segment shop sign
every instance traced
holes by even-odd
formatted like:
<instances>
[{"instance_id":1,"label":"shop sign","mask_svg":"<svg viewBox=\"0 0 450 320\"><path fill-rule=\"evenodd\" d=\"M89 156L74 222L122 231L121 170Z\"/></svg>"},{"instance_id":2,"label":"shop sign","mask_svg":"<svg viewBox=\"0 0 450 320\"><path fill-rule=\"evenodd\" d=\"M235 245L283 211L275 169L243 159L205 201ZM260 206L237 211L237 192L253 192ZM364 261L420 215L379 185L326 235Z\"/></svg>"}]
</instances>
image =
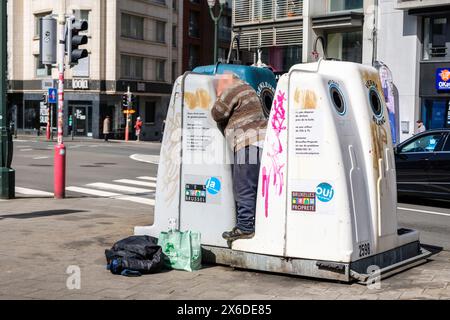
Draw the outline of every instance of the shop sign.
<instances>
[{"instance_id":1,"label":"shop sign","mask_svg":"<svg viewBox=\"0 0 450 320\"><path fill-rule=\"evenodd\" d=\"M89 89L89 83L87 79L73 79L72 81L72 85L73 89Z\"/></svg>"},{"instance_id":2,"label":"shop sign","mask_svg":"<svg viewBox=\"0 0 450 320\"><path fill-rule=\"evenodd\" d=\"M450 91L450 68L438 68L436 74L436 89L440 91Z\"/></svg>"}]
</instances>

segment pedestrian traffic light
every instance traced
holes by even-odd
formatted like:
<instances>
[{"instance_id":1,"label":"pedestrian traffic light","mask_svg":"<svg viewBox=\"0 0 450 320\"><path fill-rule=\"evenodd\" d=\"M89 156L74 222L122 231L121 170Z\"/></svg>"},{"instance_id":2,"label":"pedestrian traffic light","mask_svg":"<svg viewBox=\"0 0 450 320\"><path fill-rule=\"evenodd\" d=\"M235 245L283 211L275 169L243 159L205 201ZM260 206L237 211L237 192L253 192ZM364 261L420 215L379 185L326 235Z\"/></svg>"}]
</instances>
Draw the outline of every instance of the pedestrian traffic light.
<instances>
[{"instance_id":1,"label":"pedestrian traffic light","mask_svg":"<svg viewBox=\"0 0 450 320\"><path fill-rule=\"evenodd\" d=\"M80 35L79 33L88 29L88 22L85 20L68 19L68 23L67 46L67 50L69 61L71 67L78 64L78 60L84 58L88 56L88 51L85 49L79 49L79 45L84 45L88 43L88 37L85 35Z\"/></svg>"}]
</instances>

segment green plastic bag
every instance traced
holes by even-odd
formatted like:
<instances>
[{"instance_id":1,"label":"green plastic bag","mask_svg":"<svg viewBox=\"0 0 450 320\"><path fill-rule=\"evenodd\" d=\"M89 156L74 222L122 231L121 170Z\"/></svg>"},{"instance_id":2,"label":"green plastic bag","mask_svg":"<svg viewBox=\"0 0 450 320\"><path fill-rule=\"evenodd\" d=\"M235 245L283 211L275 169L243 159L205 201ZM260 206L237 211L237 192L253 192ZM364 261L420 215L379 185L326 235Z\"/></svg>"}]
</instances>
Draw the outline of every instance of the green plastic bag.
<instances>
[{"instance_id":1,"label":"green plastic bag","mask_svg":"<svg viewBox=\"0 0 450 320\"><path fill-rule=\"evenodd\" d=\"M184 231L186 232L174 231L167 232L161 232L158 239L158 245L162 247L163 252L165 255L165 263L166 267L174 269L190 271L199 270L201 267L201 236L200 232Z\"/></svg>"}]
</instances>

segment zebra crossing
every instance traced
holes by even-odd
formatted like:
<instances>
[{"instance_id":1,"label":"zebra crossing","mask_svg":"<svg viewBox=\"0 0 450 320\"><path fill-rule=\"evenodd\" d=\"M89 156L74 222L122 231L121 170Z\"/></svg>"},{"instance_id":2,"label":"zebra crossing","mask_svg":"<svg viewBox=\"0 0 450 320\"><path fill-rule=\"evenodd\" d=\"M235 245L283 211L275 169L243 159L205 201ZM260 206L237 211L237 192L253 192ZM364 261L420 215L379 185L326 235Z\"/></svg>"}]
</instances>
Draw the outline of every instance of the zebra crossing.
<instances>
[{"instance_id":1,"label":"zebra crossing","mask_svg":"<svg viewBox=\"0 0 450 320\"><path fill-rule=\"evenodd\" d=\"M98 182L90 183L80 186L70 186L66 187L66 194L71 195L84 195L101 198L107 198L137 203L145 205L154 206L155 204L156 181L156 177L148 176L141 176L134 179L120 179L109 182ZM15 187L16 194L22 195L30 197L53 197L53 193L45 191L38 190L20 187Z\"/></svg>"}]
</instances>

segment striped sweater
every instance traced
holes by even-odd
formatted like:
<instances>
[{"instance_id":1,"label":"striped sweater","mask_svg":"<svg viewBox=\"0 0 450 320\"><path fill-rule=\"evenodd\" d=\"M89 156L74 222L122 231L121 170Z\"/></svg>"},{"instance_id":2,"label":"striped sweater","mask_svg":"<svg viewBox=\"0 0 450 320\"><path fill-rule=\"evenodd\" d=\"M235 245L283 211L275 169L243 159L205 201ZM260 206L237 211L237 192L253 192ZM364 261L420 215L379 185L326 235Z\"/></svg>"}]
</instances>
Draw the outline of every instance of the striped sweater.
<instances>
[{"instance_id":1,"label":"striped sweater","mask_svg":"<svg viewBox=\"0 0 450 320\"><path fill-rule=\"evenodd\" d=\"M225 135L227 141L231 149L235 152L250 145L264 142L267 125L267 119L265 118L260 100L253 88L245 82L236 78L231 86L225 89L215 103L211 111L213 119L217 122L219 127Z\"/></svg>"}]
</instances>

